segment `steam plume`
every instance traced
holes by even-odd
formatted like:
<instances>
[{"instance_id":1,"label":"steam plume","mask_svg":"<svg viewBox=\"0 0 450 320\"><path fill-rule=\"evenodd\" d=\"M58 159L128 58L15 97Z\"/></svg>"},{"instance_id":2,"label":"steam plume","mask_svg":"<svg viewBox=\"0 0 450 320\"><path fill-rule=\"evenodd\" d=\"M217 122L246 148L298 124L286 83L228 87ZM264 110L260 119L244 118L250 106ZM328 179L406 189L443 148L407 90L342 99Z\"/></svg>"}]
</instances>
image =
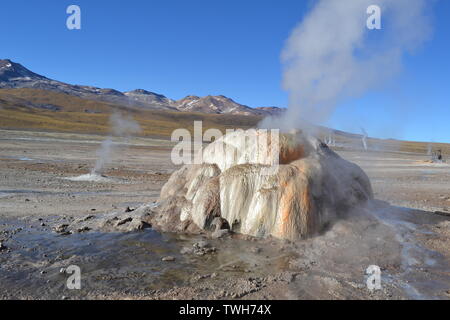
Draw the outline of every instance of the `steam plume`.
<instances>
[{"instance_id":1,"label":"steam plume","mask_svg":"<svg viewBox=\"0 0 450 320\"><path fill-rule=\"evenodd\" d=\"M284 66L283 87L289 94L289 108L282 118L264 120L260 126L288 129L299 128L301 120L311 123L322 123L329 118L337 104L346 99L360 95L390 79L401 70L402 58L406 53L410 53L426 40L431 31L430 22L425 8L428 3L424 0L320 0L311 11L292 32L282 53L282 61ZM381 9L381 30L370 30L365 26L369 15L366 11L369 5L378 5Z\"/></svg>"},{"instance_id":2,"label":"steam plume","mask_svg":"<svg viewBox=\"0 0 450 320\"><path fill-rule=\"evenodd\" d=\"M368 147L367 146L367 141L368 135L364 128L361 127L362 137L361 137L362 139L363 149L367 151Z\"/></svg>"},{"instance_id":3,"label":"steam plume","mask_svg":"<svg viewBox=\"0 0 450 320\"><path fill-rule=\"evenodd\" d=\"M112 134L106 139L102 143L100 147L97 151L97 155L98 157L95 165L90 174L101 174L105 166L106 165L111 162L113 149L114 149L113 136L128 139L134 134L140 133L141 129L138 123L130 117L124 117L118 113L113 113L110 118L110 123Z\"/></svg>"}]
</instances>

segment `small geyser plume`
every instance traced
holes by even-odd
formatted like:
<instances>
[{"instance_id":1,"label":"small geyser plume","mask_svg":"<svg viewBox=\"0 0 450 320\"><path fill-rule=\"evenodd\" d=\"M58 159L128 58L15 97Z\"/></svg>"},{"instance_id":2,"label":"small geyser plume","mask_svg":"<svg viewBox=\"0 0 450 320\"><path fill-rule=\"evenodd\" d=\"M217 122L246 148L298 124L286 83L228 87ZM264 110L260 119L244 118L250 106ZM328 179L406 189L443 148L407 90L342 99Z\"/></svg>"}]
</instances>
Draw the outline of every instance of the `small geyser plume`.
<instances>
[{"instance_id":1,"label":"small geyser plume","mask_svg":"<svg viewBox=\"0 0 450 320\"><path fill-rule=\"evenodd\" d=\"M364 128L361 127L362 137L361 136L363 148L366 152L368 150L367 143L367 139L368 135Z\"/></svg>"},{"instance_id":2,"label":"small geyser plume","mask_svg":"<svg viewBox=\"0 0 450 320\"><path fill-rule=\"evenodd\" d=\"M141 129L138 123L130 117L125 117L119 113L113 113L110 118L110 124L112 131L112 135L102 142L101 147L97 150L97 154L98 158L94 167L91 172L92 175L100 175L102 172L106 164L110 163L112 157L111 157L114 145L112 136L118 137L122 137L127 139L131 137L131 135L139 133Z\"/></svg>"},{"instance_id":3,"label":"small geyser plume","mask_svg":"<svg viewBox=\"0 0 450 320\"><path fill-rule=\"evenodd\" d=\"M115 113L111 115L110 120L111 131L112 133L107 139L103 141L100 147L97 151L97 155L98 157L94 167L91 172L91 175L101 175L104 168L112 159L112 153L114 148L113 137L119 137L127 139L133 135L139 133L141 129L138 123L130 117L125 117L119 113Z\"/></svg>"},{"instance_id":4,"label":"small geyser plume","mask_svg":"<svg viewBox=\"0 0 450 320\"><path fill-rule=\"evenodd\" d=\"M287 130L301 126L305 123L321 124L330 117L337 105L347 99L359 96L371 89L379 87L398 73L401 69L403 56L412 52L427 39L431 31L430 22L426 11L431 7L426 0L320 0L293 31L287 41L281 56L284 67L283 86L289 94L289 108L280 118L266 119L259 126L263 128L277 128ZM378 5L381 10L381 29L370 30L367 26L367 20L370 16L367 12L367 8L372 5Z\"/></svg>"},{"instance_id":5,"label":"small geyser plume","mask_svg":"<svg viewBox=\"0 0 450 320\"><path fill-rule=\"evenodd\" d=\"M132 135L139 133L141 129L138 123L131 117L126 117L119 113L113 113L110 117L109 121L111 129L110 134L101 144L100 148L96 151L98 157L94 166L89 174L85 174L75 177L66 178L72 181L85 181L106 182L111 180L102 175L104 169L107 164L111 162L115 146L116 146L112 138L120 138L125 139L125 143Z\"/></svg>"},{"instance_id":6,"label":"small geyser plume","mask_svg":"<svg viewBox=\"0 0 450 320\"><path fill-rule=\"evenodd\" d=\"M336 146L336 142L334 136L334 135L331 130L328 132L328 136L326 138L325 142L328 146L332 147Z\"/></svg>"},{"instance_id":7,"label":"small geyser plume","mask_svg":"<svg viewBox=\"0 0 450 320\"><path fill-rule=\"evenodd\" d=\"M98 157L94 167L91 171L91 174L100 174L105 165L110 162L111 156L111 150L113 142L111 138L107 138L106 140L102 141L100 148L96 152Z\"/></svg>"}]
</instances>

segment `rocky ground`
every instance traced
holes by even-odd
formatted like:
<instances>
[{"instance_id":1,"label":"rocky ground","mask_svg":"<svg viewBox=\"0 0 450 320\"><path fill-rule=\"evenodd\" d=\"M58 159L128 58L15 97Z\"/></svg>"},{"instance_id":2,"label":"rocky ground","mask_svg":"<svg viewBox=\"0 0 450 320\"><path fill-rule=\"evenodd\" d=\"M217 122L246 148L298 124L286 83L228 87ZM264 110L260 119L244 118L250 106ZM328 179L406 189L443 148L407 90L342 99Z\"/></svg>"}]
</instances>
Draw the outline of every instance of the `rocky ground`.
<instances>
[{"instance_id":1,"label":"rocky ground","mask_svg":"<svg viewBox=\"0 0 450 320\"><path fill-rule=\"evenodd\" d=\"M160 234L141 222L142 204L153 206L164 183L176 168L170 161L170 142L147 138L136 138L127 142L119 141L101 178L96 181L80 181L72 178L89 173L97 158L96 152L104 136L6 131L0 131L0 273L1 299L312 299L379 299L450 298L450 252L447 245L450 237L450 220L447 215L450 205L450 165L429 163L426 155L395 153L337 151L341 156L360 165L371 179L377 201L334 224L315 238L294 243L269 239L261 240L230 234L217 238L206 234L195 236ZM366 268L374 264L381 268L382 290L369 291L366 285ZM81 290L69 290L66 286L68 275L65 268L71 265L80 266L82 275Z\"/></svg>"},{"instance_id":2,"label":"rocky ground","mask_svg":"<svg viewBox=\"0 0 450 320\"><path fill-rule=\"evenodd\" d=\"M365 153L348 151L337 151L341 156L361 166L370 178L374 189L376 198L388 202L392 205L413 208L421 210L433 212L438 211L445 213L450 213L450 163L432 163L429 156L424 154L369 152Z\"/></svg>"}]
</instances>

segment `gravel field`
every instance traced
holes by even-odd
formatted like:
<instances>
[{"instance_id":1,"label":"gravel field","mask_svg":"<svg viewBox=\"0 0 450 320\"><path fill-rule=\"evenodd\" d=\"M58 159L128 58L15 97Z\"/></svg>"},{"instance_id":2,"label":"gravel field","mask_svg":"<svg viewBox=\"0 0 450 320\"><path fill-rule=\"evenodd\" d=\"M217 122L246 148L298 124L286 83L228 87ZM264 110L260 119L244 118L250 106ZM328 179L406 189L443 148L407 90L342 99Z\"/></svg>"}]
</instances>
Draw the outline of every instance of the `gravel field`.
<instances>
[{"instance_id":1,"label":"gravel field","mask_svg":"<svg viewBox=\"0 0 450 320\"><path fill-rule=\"evenodd\" d=\"M370 177L376 200L366 208L350 214L348 218L337 222L322 234L312 239L294 243L269 239L259 240L237 235L216 239L199 236L160 234L150 229L126 232L99 232L88 228L66 235L54 231L59 226L81 220L107 216L113 213L125 219L139 205L156 203L161 188L176 168L169 159L172 145L169 141L147 138L135 138L125 142L116 140L111 159L99 181L78 181L72 178L90 173L97 159L97 151L104 136L0 130L0 273L1 299L295 299L450 299L450 251L448 245L450 238L450 165L430 163L428 156L419 154L347 151L337 151L342 157L360 165ZM64 269L70 265L79 265L82 273L82 289L67 290ZM371 265L378 265L382 272L382 289L373 291L367 290L365 269Z\"/></svg>"}]
</instances>

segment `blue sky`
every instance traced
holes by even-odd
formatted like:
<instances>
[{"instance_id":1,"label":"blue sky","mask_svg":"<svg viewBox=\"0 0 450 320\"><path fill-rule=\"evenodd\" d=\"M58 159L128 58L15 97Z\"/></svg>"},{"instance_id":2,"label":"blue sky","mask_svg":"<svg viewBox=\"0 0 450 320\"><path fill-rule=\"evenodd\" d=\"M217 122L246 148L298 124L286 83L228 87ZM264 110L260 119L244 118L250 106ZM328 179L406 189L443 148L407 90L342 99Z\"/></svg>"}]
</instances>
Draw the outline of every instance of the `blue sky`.
<instances>
[{"instance_id":1,"label":"blue sky","mask_svg":"<svg viewBox=\"0 0 450 320\"><path fill-rule=\"evenodd\" d=\"M17 0L2 3L0 26L2 33L0 58L9 58L44 76L71 83L91 85L124 91L141 88L163 94L176 100L188 95L222 94L248 106L287 106L288 97L281 87L282 73L280 53L292 29L299 23L314 1L236 0L130 0L126 1L82 0L63 1L45 0L37 1ZM434 4L433 37L415 55L406 57L403 72L387 85L340 104L327 124L338 129L357 132L362 125L371 136L413 140L450 142L450 87L448 79L450 72L449 52L450 46L450 1L439 0ZM82 30L71 31L66 28L66 8L71 4L80 5L82 12Z\"/></svg>"}]
</instances>

